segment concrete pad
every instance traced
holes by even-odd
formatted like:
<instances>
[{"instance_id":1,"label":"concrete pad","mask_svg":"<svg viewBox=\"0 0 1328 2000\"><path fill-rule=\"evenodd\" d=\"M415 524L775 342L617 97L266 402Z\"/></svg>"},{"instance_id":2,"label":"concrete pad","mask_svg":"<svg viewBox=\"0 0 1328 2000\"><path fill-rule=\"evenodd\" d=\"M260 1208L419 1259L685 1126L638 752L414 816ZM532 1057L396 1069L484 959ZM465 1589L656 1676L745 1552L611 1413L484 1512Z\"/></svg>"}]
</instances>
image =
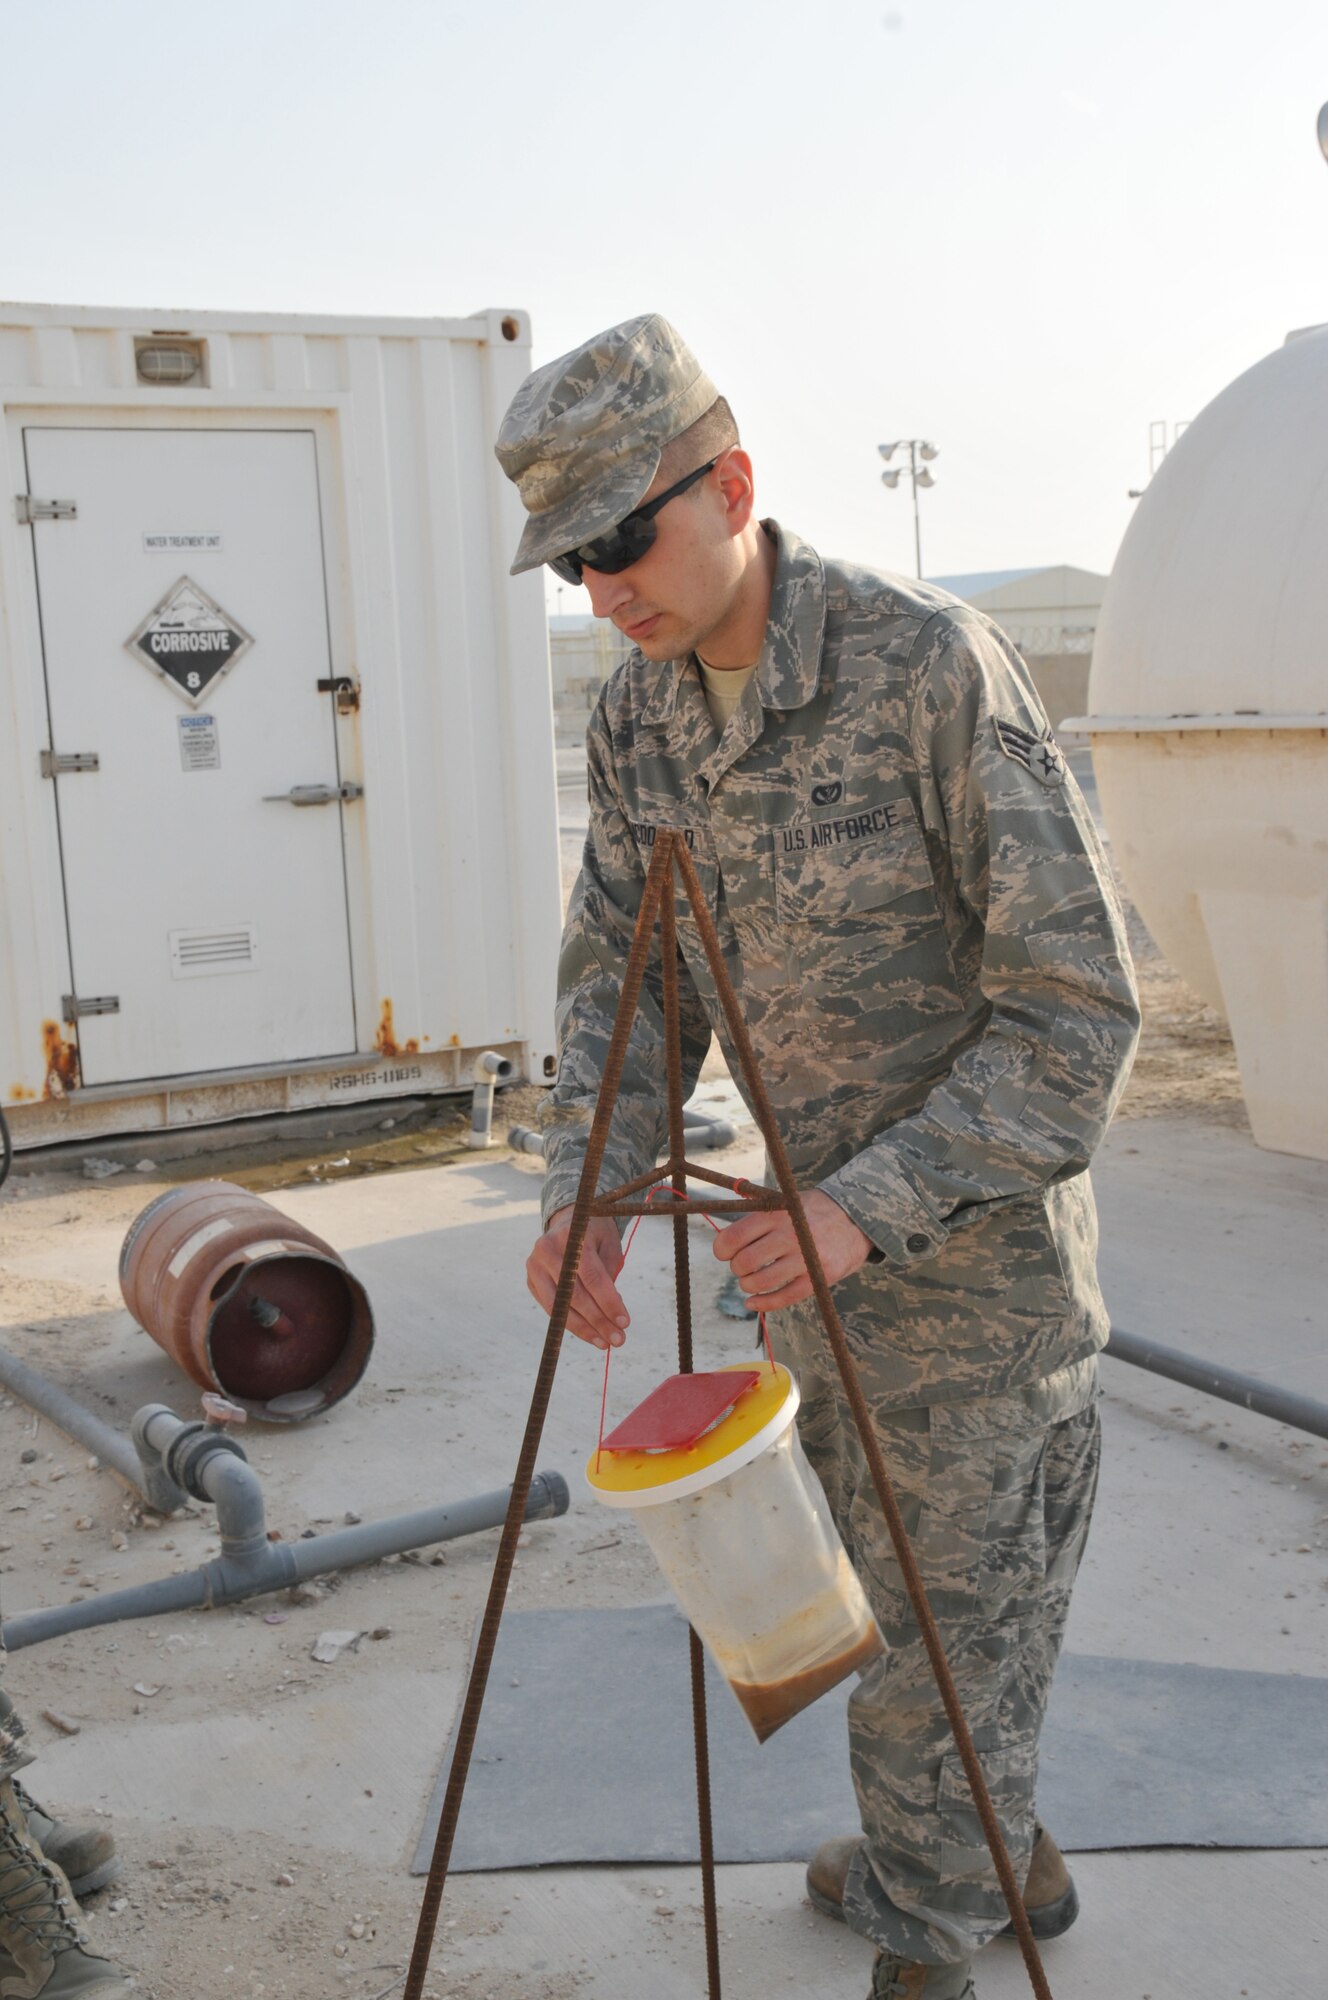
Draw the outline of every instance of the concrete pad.
<instances>
[{"instance_id":1,"label":"concrete pad","mask_svg":"<svg viewBox=\"0 0 1328 2000\"><path fill-rule=\"evenodd\" d=\"M1242 1131L1169 1118L1120 1121L1110 1130L1094 1167L1102 1234L1101 1273L1113 1320L1129 1330L1328 1401L1328 1348L1323 1339L1324 1301L1328 1286L1328 1164L1262 1150Z\"/></svg>"},{"instance_id":2,"label":"concrete pad","mask_svg":"<svg viewBox=\"0 0 1328 2000\"><path fill-rule=\"evenodd\" d=\"M1077 1856L1075 1865L1084 1911L1074 1930L1045 1948L1044 1964L1055 2000L1248 2000L1319 2000L1325 1926L1322 1919L1326 1870L1313 1855L1167 1853ZM693 1871L620 1869L487 1878L509 1920L500 1936L443 1938L434 1962L441 1991L466 1991L463 1980L481 1973L479 1989L507 1999L508 1980L537 1969L555 1993L559 1974L585 2000L695 2000L706 1991L699 1895ZM800 1866L767 1864L726 1868L720 1876L720 1926L725 1992L737 2000L787 1994L802 2000L865 2000L872 1949L806 1904ZM1030 1988L1018 1947L1001 1940L982 1953L976 1970L979 2000L1022 2000Z\"/></svg>"},{"instance_id":3,"label":"concrete pad","mask_svg":"<svg viewBox=\"0 0 1328 2000\"><path fill-rule=\"evenodd\" d=\"M303 1933L277 1915L254 1923L238 1970L295 2000L376 1994L408 1949L419 1887L406 1876L410 1849L446 1737L496 1542L492 1533L447 1547L444 1566L405 1562L352 1573L320 1604L261 1604L77 1634L10 1659L6 1683L34 1723L40 1791L66 1808L112 1809L135 1866L125 1912L97 1919L102 1948L123 1948L166 2000L177 1925L214 1939L219 1968L278 1865L297 1871ZM273 1525L288 1537L354 1510L369 1519L507 1482L543 1331L521 1273L535 1221L540 1163L493 1154L447 1168L283 1193L276 1202L342 1248L375 1297L380 1341L362 1389L325 1419L292 1431L249 1430ZM1068 1642L1077 1650L1279 1672L1324 1672L1328 1446L1133 1370L1106 1363L1108 1460ZM1324 1298L1327 1167L1259 1152L1243 1134L1157 1119L1122 1123L1109 1138L1098 1173L1108 1298L1123 1326L1328 1397L1323 1360L1308 1324ZM1085 1917L1047 1956L1057 2000L1191 2000L1196 1994L1298 2000L1322 1989L1324 1878L1316 1854L1079 1856ZM696 1995L702 1988L694 1870L595 1870L467 1878L447 1891L435 1987L467 2000ZM115 1302L115 1256L132 1208L116 1183L73 1190L47 1183L4 1211L0 1261L0 1339L121 1422L145 1399L192 1411L197 1395ZM144 1529L113 1478L20 1407L0 1408L0 1450L37 1449L0 1511L4 1603L10 1610L148 1578L200 1561L216 1539L207 1513ZM510 1599L515 1607L640 1604L659 1597L658 1575L640 1542L582 1496L578 1475L597 1426L601 1357L569 1341L540 1458L572 1481L572 1514L528 1530ZM721 1871L728 1986L735 2000L773 1990L861 2000L870 1953L803 1905L799 1868L774 1864ZM643 1225L626 1276L635 1326L610 1375L610 1408L622 1412L673 1365L670 1231ZM747 1357L754 1333L715 1310L721 1272L700 1222L693 1235L699 1354L711 1362ZM173 1918L145 1859L174 1844L194 1857L199 1893ZM392 1635L322 1668L308 1658L320 1629L389 1627ZM1018 1955L1003 1947L982 1961L982 2000L1008 2000L1027 1989ZM337 1923L370 1900L382 1913L377 1942L331 1958ZM36 1717L47 1704L81 1722L80 1736L60 1739ZM715 1156L726 1171L754 1172L760 1147ZM247 1905L230 1877L256 1884ZM233 1899L212 1907L207 1882Z\"/></svg>"},{"instance_id":4,"label":"concrete pad","mask_svg":"<svg viewBox=\"0 0 1328 2000\"><path fill-rule=\"evenodd\" d=\"M457 1672L376 1670L342 1659L324 1680L297 1692L275 1681L263 1707L230 1715L219 1729L214 1696L191 1704L187 1697L170 1703L171 1719L150 1720L156 1701L134 1729L91 1731L77 1758L44 1757L43 1783L60 1791L63 1763L76 1763L73 1782L82 1796L133 1801L138 1814L158 1813L179 1828L220 1829L238 1834L277 1827L300 1836L301 1846L356 1854L376 1848L383 1840L385 1817L415 1795L420 1747L447 1729L463 1685Z\"/></svg>"},{"instance_id":5,"label":"concrete pad","mask_svg":"<svg viewBox=\"0 0 1328 2000\"><path fill-rule=\"evenodd\" d=\"M1103 1361L1105 1450L1099 1503L1066 1639L1071 1648L1266 1671L1322 1673L1328 1651L1328 1443L1107 1358ZM1260 1151L1247 1134L1165 1119L1120 1122L1109 1134L1094 1171L1102 1226L1101 1276L1112 1318L1131 1331L1328 1401L1328 1351L1322 1337L1323 1301L1328 1295L1328 1165Z\"/></svg>"}]
</instances>

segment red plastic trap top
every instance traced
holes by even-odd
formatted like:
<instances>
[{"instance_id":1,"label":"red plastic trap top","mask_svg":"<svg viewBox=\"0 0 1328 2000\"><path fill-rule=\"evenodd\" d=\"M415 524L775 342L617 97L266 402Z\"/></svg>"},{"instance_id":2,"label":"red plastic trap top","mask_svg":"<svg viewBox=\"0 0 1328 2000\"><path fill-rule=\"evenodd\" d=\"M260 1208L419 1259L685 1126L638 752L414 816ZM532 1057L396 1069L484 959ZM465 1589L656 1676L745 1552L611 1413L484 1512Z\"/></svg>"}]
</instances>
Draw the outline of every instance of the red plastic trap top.
<instances>
[{"instance_id":1,"label":"red plastic trap top","mask_svg":"<svg viewBox=\"0 0 1328 2000\"><path fill-rule=\"evenodd\" d=\"M690 1448L733 1408L740 1399L761 1379L759 1369L675 1374L659 1385L604 1439L602 1448L612 1451L658 1451Z\"/></svg>"}]
</instances>

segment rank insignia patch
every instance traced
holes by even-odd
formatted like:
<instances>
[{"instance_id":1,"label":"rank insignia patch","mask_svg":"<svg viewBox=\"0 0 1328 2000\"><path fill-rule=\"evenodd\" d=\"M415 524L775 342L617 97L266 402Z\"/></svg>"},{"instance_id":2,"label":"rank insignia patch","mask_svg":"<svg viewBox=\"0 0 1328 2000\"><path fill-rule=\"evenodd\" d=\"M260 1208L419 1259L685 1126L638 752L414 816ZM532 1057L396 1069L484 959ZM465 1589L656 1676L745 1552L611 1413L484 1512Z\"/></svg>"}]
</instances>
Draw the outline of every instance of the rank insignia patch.
<instances>
[{"instance_id":1,"label":"rank insignia patch","mask_svg":"<svg viewBox=\"0 0 1328 2000\"><path fill-rule=\"evenodd\" d=\"M1065 761L1050 734L1040 738L1018 725L996 717L994 726L999 746L1005 755L1028 768L1044 787L1052 789L1062 784L1066 773Z\"/></svg>"}]
</instances>

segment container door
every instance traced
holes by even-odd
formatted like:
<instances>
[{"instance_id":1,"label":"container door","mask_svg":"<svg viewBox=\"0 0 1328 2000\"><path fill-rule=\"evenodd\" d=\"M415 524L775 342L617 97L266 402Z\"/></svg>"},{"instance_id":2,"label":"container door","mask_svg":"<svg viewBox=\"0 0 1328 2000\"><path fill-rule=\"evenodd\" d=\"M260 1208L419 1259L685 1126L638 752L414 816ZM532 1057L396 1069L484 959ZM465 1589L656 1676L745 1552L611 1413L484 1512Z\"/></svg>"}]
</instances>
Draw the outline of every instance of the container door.
<instances>
[{"instance_id":1,"label":"container door","mask_svg":"<svg viewBox=\"0 0 1328 2000\"><path fill-rule=\"evenodd\" d=\"M345 1055L356 1049L342 826L334 697L317 686L331 674L314 432L29 428L25 434L29 494L75 502L77 518L38 520L33 530L53 751L58 758L95 754L97 769L59 769L55 778L83 1083L99 1085Z\"/></svg>"}]
</instances>

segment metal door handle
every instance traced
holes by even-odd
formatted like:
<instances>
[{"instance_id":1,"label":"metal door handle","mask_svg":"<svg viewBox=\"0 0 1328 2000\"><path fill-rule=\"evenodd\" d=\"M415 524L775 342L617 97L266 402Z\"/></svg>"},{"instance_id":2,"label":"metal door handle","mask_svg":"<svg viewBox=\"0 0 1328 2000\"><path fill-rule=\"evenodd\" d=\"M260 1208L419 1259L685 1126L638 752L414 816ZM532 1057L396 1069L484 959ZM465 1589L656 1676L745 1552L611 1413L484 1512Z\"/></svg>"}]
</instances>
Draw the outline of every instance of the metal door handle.
<instances>
[{"instance_id":1,"label":"metal door handle","mask_svg":"<svg viewBox=\"0 0 1328 2000\"><path fill-rule=\"evenodd\" d=\"M352 782L344 782L338 786L324 784L294 786L286 794L264 795L264 802L281 802L303 807L324 805L335 801L350 802L363 796L363 786Z\"/></svg>"}]
</instances>

